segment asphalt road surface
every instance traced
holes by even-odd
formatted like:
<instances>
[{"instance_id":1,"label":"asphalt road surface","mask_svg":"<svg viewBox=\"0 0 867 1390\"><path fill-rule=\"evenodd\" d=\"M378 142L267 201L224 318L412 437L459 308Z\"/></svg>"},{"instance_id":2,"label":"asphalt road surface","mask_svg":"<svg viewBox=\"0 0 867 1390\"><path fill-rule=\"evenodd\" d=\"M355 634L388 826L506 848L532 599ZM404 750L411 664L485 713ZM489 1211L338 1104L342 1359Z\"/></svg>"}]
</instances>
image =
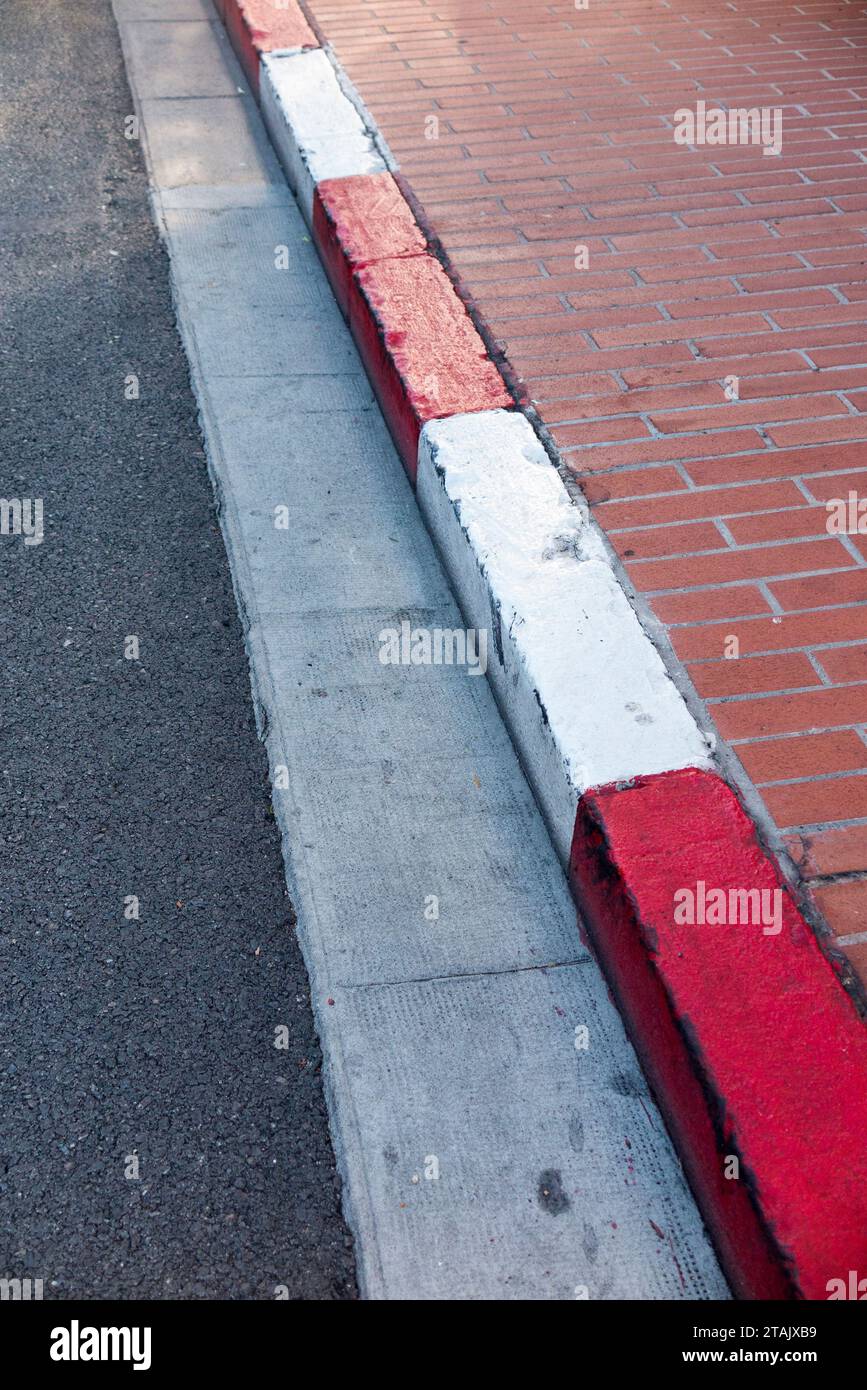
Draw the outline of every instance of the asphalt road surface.
<instances>
[{"instance_id":1,"label":"asphalt road surface","mask_svg":"<svg viewBox=\"0 0 867 1390\"><path fill-rule=\"evenodd\" d=\"M43 1278L46 1298L273 1298L280 1285L291 1299L354 1297L352 1240L342 1220L305 972L294 935L263 751L255 732L243 643L170 296L167 261L150 220L140 148L123 133L132 108L109 0L0 0L0 497L44 500L44 538L0 535L0 1277Z\"/></svg>"}]
</instances>

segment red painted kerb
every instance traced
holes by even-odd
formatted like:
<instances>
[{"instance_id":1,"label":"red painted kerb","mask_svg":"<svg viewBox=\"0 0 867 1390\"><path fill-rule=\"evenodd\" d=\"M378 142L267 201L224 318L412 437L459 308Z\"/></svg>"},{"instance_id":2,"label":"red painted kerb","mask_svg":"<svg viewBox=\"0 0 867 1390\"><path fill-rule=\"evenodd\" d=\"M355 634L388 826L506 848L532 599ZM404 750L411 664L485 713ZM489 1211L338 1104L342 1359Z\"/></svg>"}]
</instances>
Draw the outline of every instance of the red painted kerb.
<instances>
[{"instance_id":1,"label":"red painted kerb","mask_svg":"<svg viewBox=\"0 0 867 1390\"><path fill-rule=\"evenodd\" d=\"M571 859L571 878L595 949L616 995L738 1295L749 1298L796 1296L825 1300L828 1281L857 1268L867 1277L867 1183L864 1178L867 1125L867 1029L774 865L757 842L753 825L729 787L712 773L689 769L640 779L626 788L608 787L588 793L580 801ZM676 924L674 895L683 888L695 892L700 881L710 889L765 889L768 925ZM779 905L781 929L775 933L771 907Z\"/></svg>"}]
</instances>

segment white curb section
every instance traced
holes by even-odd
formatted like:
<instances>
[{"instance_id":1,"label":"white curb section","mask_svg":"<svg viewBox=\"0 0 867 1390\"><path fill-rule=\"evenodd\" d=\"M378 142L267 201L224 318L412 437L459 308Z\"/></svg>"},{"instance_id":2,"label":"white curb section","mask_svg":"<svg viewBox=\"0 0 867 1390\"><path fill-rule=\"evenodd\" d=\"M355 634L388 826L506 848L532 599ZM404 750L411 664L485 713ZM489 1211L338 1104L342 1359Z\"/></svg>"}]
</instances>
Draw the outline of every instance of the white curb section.
<instances>
[{"instance_id":1,"label":"white curb section","mask_svg":"<svg viewBox=\"0 0 867 1390\"><path fill-rule=\"evenodd\" d=\"M298 198L307 223L311 224L314 189L317 183L325 179L388 172L358 112L341 88L334 69L325 52L317 48L296 53L264 56L260 69L260 102L264 119L293 191Z\"/></svg>"},{"instance_id":2,"label":"white curb section","mask_svg":"<svg viewBox=\"0 0 867 1390\"><path fill-rule=\"evenodd\" d=\"M709 747L618 582L597 532L575 505L524 415L499 409L435 420L424 426L419 443L417 498L456 591L468 626L492 629L487 673L562 862L567 864L578 799L587 788L688 766L710 767Z\"/></svg>"}]
</instances>

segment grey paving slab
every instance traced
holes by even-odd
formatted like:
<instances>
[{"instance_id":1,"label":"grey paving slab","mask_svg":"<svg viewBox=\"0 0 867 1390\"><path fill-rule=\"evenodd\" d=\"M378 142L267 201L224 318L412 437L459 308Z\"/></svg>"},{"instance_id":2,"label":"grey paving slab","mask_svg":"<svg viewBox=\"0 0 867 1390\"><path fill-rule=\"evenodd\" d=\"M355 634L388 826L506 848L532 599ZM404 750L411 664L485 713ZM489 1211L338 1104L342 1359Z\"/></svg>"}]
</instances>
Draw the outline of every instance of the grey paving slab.
<instances>
[{"instance_id":1,"label":"grey paving slab","mask_svg":"<svg viewBox=\"0 0 867 1390\"><path fill-rule=\"evenodd\" d=\"M230 47L221 23L212 10L212 30L214 42L203 43L205 35L200 18L187 22L177 18L173 22L131 21L124 25L125 57L129 74L142 98L163 98L230 97L249 92L249 86Z\"/></svg>"},{"instance_id":2,"label":"grey paving slab","mask_svg":"<svg viewBox=\"0 0 867 1390\"><path fill-rule=\"evenodd\" d=\"M287 207L292 199L288 187L259 182L247 183L241 176L237 182L227 186L193 183L160 190L160 207L163 212L169 209L196 209L218 211L235 207Z\"/></svg>"},{"instance_id":3,"label":"grey paving slab","mask_svg":"<svg viewBox=\"0 0 867 1390\"><path fill-rule=\"evenodd\" d=\"M261 295L263 302L295 307L321 307L332 303L330 288L317 273L318 259L308 232L293 205L263 209L259 217L251 218L237 208L201 209L169 209L164 215L175 273L182 277L187 295L201 295L204 303L214 303L234 294L239 277L249 277L251 296Z\"/></svg>"},{"instance_id":4,"label":"grey paving slab","mask_svg":"<svg viewBox=\"0 0 867 1390\"><path fill-rule=\"evenodd\" d=\"M338 990L333 1008L342 1025L345 1070L351 1081L359 1141L368 1149L367 1200L376 1217L379 1264L367 1274L367 1294L393 1299L547 1299L678 1298L719 1287L707 1250L696 1237L687 1194L671 1177L644 1082L631 1058L625 1058L609 1002L592 963L554 969L408 983L397 987ZM574 1047L575 1026L587 1026L591 1046L580 1054Z\"/></svg>"},{"instance_id":5,"label":"grey paving slab","mask_svg":"<svg viewBox=\"0 0 867 1390\"><path fill-rule=\"evenodd\" d=\"M113 9L118 22L131 21L183 22L196 19L210 21L214 19L215 12L213 0L113 0Z\"/></svg>"},{"instance_id":6,"label":"grey paving slab","mask_svg":"<svg viewBox=\"0 0 867 1390\"><path fill-rule=\"evenodd\" d=\"M372 756L427 760L440 754L457 758L475 752L479 757L496 748L503 755L510 747L501 723L491 719L494 708L486 680L458 666L424 667L381 665L378 634L407 620L413 627L452 627L458 617L456 609L432 604L423 609L407 607L339 613L308 611L294 623L266 618L256 635L282 698L284 714L298 734L295 755L301 765L314 760L322 768L347 769L365 764Z\"/></svg>"},{"instance_id":7,"label":"grey paving slab","mask_svg":"<svg viewBox=\"0 0 867 1390\"><path fill-rule=\"evenodd\" d=\"M388 566L388 557L400 543L398 537L412 515L411 506L383 498L377 504L346 506L346 498L335 497L317 513L295 506L288 511L286 530L275 527L274 507L269 503L265 510L251 509L247 500L251 487L246 475L237 493L237 520L255 590L255 612L260 615L361 608L365 610L381 602L396 607L431 606L447 597L446 582L431 550L420 549L407 558L407 564ZM271 495L278 508L289 493L285 481L279 492ZM438 626L454 628L459 614L452 610L453 622ZM342 563L334 564L334 549L342 551Z\"/></svg>"},{"instance_id":8,"label":"grey paving slab","mask_svg":"<svg viewBox=\"0 0 867 1390\"><path fill-rule=\"evenodd\" d=\"M358 370L358 360L354 345L345 330L338 309L333 303L319 312L285 306L268 301L262 306L267 290L261 285L252 303L234 307L232 335L224 334L225 318L221 306L203 303L196 315L194 330L199 346L202 369L208 376L269 376L280 378L288 375L327 374L330 368L340 373L352 373Z\"/></svg>"},{"instance_id":9,"label":"grey paving slab","mask_svg":"<svg viewBox=\"0 0 867 1390\"><path fill-rule=\"evenodd\" d=\"M252 188L267 184L279 186L278 163L269 146L256 136L259 130L257 109L252 97L239 95L235 97L151 99L140 98L140 108L145 130L147 151L155 183L161 188L169 189L199 185L211 188L222 186ZM126 51L128 25L121 30ZM203 35L212 33L209 26L201 28Z\"/></svg>"},{"instance_id":10,"label":"grey paving slab","mask_svg":"<svg viewBox=\"0 0 867 1390\"><path fill-rule=\"evenodd\" d=\"M353 505L361 508L383 502L380 463L383 450L392 444L365 377L349 374L327 378L315 375L285 379L235 378L223 401L214 405L214 425L229 448L237 450L241 463L248 461L240 497L249 498L252 506L266 506L281 498L296 509L305 509L311 496L320 495L324 470L332 499L352 498ZM391 499L391 505L415 503L408 485ZM331 408L305 412L304 402L320 392L322 404ZM293 401L292 429L286 429L287 400Z\"/></svg>"},{"instance_id":11,"label":"grey paving slab","mask_svg":"<svg viewBox=\"0 0 867 1390\"><path fill-rule=\"evenodd\" d=\"M387 625L452 626L461 621L406 479L362 375L347 329L322 289L324 274L296 234L297 211L275 216L267 203L282 185L259 146L266 138L256 119L239 128L237 99L218 102L196 137L221 147L198 155L200 214L159 183L189 166L191 129L182 110L177 153L165 103L144 102L145 120L158 119L155 205L173 260L180 328L186 344L246 638L258 728L268 750L275 810L323 1047L325 1081L349 1222L356 1237L362 1290L372 1298L544 1299L725 1297L726 1289L680 1168L596 965L585 952L561 868L484 680L459 667L383 665L378 636ZM263 180L255 205L239 210L236 156L259 169ZM278 286L266 245L284 224L295 251ZM290 525L280 536L270 522L275 504L287 505ZM218 184L219 161L228 169L223 205Z\"/></svg>"},{"instance_id":12,"label":"grey paving slab","mask_svg":"<svg viewBox=\"0 0 867 1390\"><path fill-rule=\"evenodd\" d=\"M337 985L364 984L518 970L588 958L576 933L574 907L551 869L550 847L527 787L512 777L502 754L456 751L454 755L407 759L388 742L367 747L367 761L317 767L312 758L302 762L287 749L294 790L293 841L302 843L315 879L328 875L333 889L319 904L317 931L330 976ZM275 805L282 811L282 792L274 789ZM418 715L437 717L427 704Z\"/></svg>"}]
</instances>

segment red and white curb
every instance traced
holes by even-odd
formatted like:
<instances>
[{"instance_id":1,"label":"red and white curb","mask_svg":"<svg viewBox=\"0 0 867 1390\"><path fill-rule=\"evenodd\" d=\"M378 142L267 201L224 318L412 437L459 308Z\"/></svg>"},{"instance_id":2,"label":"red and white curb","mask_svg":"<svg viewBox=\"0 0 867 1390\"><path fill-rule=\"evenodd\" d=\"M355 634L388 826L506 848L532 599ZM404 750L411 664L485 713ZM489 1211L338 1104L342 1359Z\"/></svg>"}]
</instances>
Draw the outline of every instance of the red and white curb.
<instances>
[{"instance_id":1,"label":"red and white curb","mask_svg":"<svg viewBox=\"0 0 867 1390\"><path fill-rule=\"evenodd\" d=\"M734 1290L741 1298L823 1298L853 1269L867 1276L867 1028L731 788L712 770L708 745L621 588L598 531L571 499L526 418L522 416L441 264L432 254L383 156L384 146L294 0L279 9L264 0L218 0L218 6L259 100L268 126L469 624L493 631L489 678L572 884L586 927L662 1109ZM691 923L684 902L701 909Z\"/></svg>"},{"instance_id":2,"label":"red and white curb","mask_svg":"<svg viewBox=\"0 0 867 1390\"><path fill-rule=\"evenodd\" d=\"M215 9L223 22L245 74L254 92L258 92L261 60L267 53L319 48L318 41L295 0L229 0L214 0Z\"/></svg>"},{"instance_id":3,"label":"red and white curb","mask_svg":"<svg viewBox=\"0 0 867 1390\"><path fill-rule=\"evenodd\" d=\"M708 766L708 746L667 674L659 654L644 633L609 563L600 537L573 502L524 415L500 409L428 422L421 433L416 494L469 623L493 630L488 673L563 863L568 863L579 798L588 788L631 779L636 770L659 772L686 765Z\"/></svg>"}]
</instances>

